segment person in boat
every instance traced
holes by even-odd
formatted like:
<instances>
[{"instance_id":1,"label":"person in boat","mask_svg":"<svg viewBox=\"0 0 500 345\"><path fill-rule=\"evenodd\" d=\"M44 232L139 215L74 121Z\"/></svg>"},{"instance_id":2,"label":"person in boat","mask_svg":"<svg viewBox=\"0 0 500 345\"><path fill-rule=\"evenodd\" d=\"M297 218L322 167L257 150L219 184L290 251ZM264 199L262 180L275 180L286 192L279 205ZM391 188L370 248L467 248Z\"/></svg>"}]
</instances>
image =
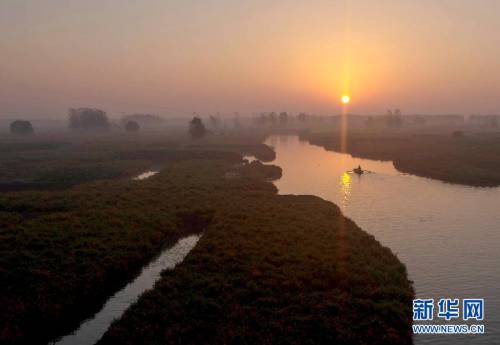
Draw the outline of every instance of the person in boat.
<instances>
[{"instance_id":1,"label":"person in boat","mask_svg":"<svg viewBox=\"0 0 500 345\"><path fill-rule=\"evenodd\" d=\"M353 170L356 174L363 174L364 172L360 165L358 165L358 167Z\"/></svg>"}]
</instances>

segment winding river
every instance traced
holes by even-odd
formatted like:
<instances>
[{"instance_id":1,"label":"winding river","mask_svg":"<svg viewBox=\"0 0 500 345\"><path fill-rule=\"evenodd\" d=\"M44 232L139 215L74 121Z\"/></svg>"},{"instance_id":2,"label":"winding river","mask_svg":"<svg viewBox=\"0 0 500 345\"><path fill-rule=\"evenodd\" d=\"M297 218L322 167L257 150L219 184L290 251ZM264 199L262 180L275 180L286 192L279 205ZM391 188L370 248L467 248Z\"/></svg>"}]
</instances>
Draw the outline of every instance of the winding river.
<instances>
[{"instance_id":1,"label":"winding river","mask_svg":"<svg viewBox=\"0 0 500 345\"><path fill-rule=\"evenodd\" d=\"M419 335L414 338L416 344L500 344L500 188L479 188L448 184L434 180L401 173L396 170L391 162L354 158L348 154L332 152L299 140L297 136L270 136L266 143L276 150L276 159L273 163L283 168L283 177L275 182L280 194L310 194L332 201L340 207L344 213L383 244L391 249L408 268L410 279L414 281L417 297L426 298L485 298L485 335ZM348 172L359 165L370 172L359 176ZM460 319L449 321L440 320L439 324L461 324L465 322Z\"/></svg>"}]
</instances>

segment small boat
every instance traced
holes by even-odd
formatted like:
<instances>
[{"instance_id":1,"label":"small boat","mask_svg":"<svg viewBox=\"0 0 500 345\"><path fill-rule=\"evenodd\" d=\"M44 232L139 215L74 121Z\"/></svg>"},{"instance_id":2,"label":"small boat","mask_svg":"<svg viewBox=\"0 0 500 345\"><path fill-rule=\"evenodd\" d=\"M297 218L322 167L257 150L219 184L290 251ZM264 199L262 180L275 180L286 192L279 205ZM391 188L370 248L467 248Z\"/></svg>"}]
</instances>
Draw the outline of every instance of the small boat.
<instances>
[{"instance_id":1,"label":"small boat","mask_svg":"<svg viewBox=\"0 0 500 345\"><path fill-rule=\"evenodd\" d=\"M359 175L362 175L364 172L360 165L358 167L353 169L353 172Z\"/></svg>"}]
</instances>

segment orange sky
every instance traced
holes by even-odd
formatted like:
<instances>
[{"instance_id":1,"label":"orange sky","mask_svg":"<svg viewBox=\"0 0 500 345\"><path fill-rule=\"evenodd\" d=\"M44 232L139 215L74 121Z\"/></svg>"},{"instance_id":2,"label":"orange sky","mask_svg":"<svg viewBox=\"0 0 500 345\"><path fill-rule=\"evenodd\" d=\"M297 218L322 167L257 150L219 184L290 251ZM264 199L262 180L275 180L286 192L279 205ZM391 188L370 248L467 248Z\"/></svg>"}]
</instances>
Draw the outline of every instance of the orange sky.
<instances>
[{"instance_id":1,"label":"orange sky","mask_svg":"<svg viewBox=\"0 0 500 345\"><path fill-rule=\"evenodd\" d=\"M51 0L5 0L0 3L0 117L65 117L67 107L96 106L116 115L125 112L153 112L171 116L215 112L305 111L326 114L339 112L339 96L347 90L352 96L351 113L383 113L388 108L400 107L404 113L500 113L500 3L495 0L447 0L435 1L373 0L357 1L231 0L179 1L154 0L142 1L102 0L75 1Z\"/></svg>"}]
</instances>

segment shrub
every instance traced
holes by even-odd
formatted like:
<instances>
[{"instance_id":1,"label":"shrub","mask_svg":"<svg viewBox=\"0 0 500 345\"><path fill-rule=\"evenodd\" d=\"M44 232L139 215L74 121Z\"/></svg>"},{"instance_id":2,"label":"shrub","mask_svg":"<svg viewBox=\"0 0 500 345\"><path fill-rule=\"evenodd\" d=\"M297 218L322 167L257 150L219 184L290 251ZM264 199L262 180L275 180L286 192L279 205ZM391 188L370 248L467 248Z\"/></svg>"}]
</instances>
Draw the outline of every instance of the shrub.
<instances>
[{"instance_id":1,"label":"shrub","mask_svg":"<svg viewBox=\"0 0 500 345\"><path fill-rule=\"evenodd\" d=\"M206 129L202 121L199 117L195 117L190 121L189 126L189 133L193 139L198 139L204 137L206 133Z\"/></svg>"},{"instance_id":2,"label":"shrub","mask_svg":"<svg viewBox=\"0 0 500 345\"><path fill-rule=\"evenodd\" d=\"M69 111L69 128L76 130L107 130L111 127L106 113L102 110L94 108L70 108Z\"/></svg>"},{"instance_id":3,"label":"shrub","mask_svg":"<svg viewBox=\"0 0 500 345\"><path fill-rule=\"evenodd\" d=\"M33 127L30 121L18 120L14 121L10 124L10 129L11 133L24 135L25 134L32 134L34 131Z\"/></svg>"}]
</instances>

